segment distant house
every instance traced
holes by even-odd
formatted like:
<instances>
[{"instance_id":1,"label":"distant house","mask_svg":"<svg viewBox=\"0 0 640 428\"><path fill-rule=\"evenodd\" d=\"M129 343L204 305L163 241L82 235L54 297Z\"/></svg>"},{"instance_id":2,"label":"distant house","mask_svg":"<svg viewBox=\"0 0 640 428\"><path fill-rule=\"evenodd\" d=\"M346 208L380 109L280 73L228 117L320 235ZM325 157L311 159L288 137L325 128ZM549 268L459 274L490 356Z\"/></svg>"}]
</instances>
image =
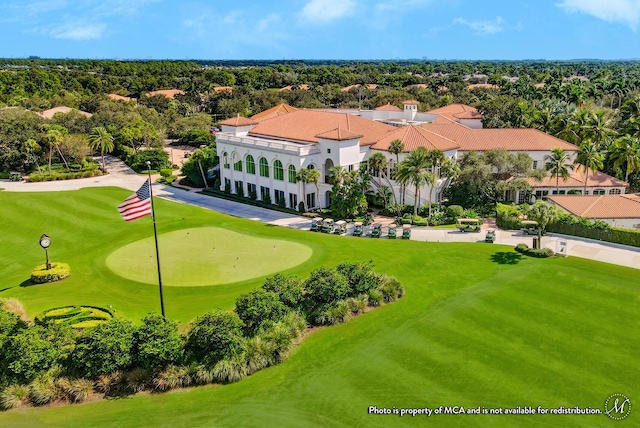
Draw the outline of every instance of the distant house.
<instances>
[{"instance_id":1,"label":"distant house","mask_svg":"<svg viewBox=\"0 0 640 428\"><path fill-rule=\"evenodd\" d=\"M118 100L127 102L131 101L135 101L135 98L127 97L128 96L123 96L116 94L108 94L107 97L113 100Z\"/></svg>"},{"instance_id":2,"label":"distant house","mask_svg":"<svg viewBox=\"0 0 640 428\"><path fill-rule=\"evenodd\" d=\"M54 115L58 113L65 114L72 112L76 112L86 117L90 117L93 115L90 113L75 109L64 106L55 107L38 113L40 116L46 119L53 119Z\"/></svg>"},{"instance_id":3,"label":"distant house","mask_svg":"<svg viewBox=\"0 0 640 428\"><path fill-rule=\"evenodd\" d=\"M168 90L158 90L150 92L144 95L147 97L159 96L163 96L169 99L175 99L176 94L177 95L184 95L185 93L184 91L176 89L172 89Z\"/></svg>"},{"instance_id":4,"label":"distant house","mask_svg":"<svg viewBox=\"0 0 640 428\"><path fill-rule=\"evenodd\" d=\"M640 229L640 197L633 194L626 194L624 195L554 195L548 197L548 201L555 205L563 211L580 217L605 221L612 226L629 229Z\"/></svg>"},{"instance_id":5,"label":"distant house","mask_svg":"<svg viewBox=\"0 0 640 428\"><path fill-rule=\"evenodd\" d=\"M279 89L279 91L290 91L296 89L304 90L308 90L312 87L310 85L306 84L302 84L300 85L289 85Z\"/></svg>"}]
</instances>

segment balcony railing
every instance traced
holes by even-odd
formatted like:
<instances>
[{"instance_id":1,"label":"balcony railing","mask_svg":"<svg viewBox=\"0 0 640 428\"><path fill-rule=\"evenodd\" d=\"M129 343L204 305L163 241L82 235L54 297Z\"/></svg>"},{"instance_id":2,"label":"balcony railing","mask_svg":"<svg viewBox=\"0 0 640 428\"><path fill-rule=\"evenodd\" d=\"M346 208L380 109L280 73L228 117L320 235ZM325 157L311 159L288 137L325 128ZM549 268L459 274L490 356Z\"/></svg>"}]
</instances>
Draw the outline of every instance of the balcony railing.
<instances>
[{"instance_id":1,"label":"balcony railing","mask_svg":"<svg viewBox=\"0 0 640 428\"><path fill-rule=\"evenodd\" d=\"M298 156L306 156L319 153L321 152L317 144L302 144L272 140L247 136L236 136L225 133L219 133L216 135L218 143L228 143L233 145L254 148L261 148L266 150L290 154Z\"/></svg>"}]
</instances>

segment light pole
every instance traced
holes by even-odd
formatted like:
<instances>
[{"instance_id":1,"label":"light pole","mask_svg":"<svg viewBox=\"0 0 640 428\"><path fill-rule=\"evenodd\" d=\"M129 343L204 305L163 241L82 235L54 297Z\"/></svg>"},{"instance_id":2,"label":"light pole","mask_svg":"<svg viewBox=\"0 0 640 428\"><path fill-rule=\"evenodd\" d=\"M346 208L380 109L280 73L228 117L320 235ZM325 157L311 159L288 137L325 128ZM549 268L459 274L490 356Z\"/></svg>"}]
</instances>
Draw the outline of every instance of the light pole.
<instances>
[{"instance_id":1,"label":"light pole","mask_svg":"<svg viewBox=\"0 0 640 428\"><path fill-rule=\"evenodd\" d=\"M49 270L51 269L51 265L49 259L48 252L48 248L50 245L51 241L48 235L44 234L40 237L40 240L39 242L41 247L45 250L46 258L46 269Z\"/></svg>"}]
</instances>

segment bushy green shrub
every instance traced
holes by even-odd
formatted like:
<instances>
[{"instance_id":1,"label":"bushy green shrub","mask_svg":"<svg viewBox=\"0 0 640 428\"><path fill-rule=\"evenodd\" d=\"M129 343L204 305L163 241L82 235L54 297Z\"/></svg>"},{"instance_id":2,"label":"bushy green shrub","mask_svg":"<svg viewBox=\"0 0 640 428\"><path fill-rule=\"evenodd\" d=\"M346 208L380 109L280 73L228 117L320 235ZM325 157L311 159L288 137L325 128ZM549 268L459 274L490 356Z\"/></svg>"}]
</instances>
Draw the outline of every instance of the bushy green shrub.
<instances>
[{"instance_id":1,"label":"bushy green shrub","mask_svg":"<svg viewBox=\"0 0 640 428\"><path fill-rule=\"evenodd\" d=\"M263 203L266 204L270 204L272 203L271 196L269 194L265 194L262 199Z\"/></svg>"},{"instance_id":2,"label":"bushy green shrub","mask_svg":"<svg viewBox=\"0 0 640 428\"><path fill-rule=\"evenodd\" d=\"M373 265L371 261L368 262L358 262L360 263L347 262L339 264L336 268L337 272L346 278L348 285L348 289L344 297L350 297L366 293L380 285L380 279L372 270Z\"/></svg>"},{"instance_id":3,"label":"bushy green shrub","mask_svg":"<svg viewBox=\"0 0 640 428\"><path fill-rule=\"evenodd\" d=\"M261 288L242 295L236 300L235 307L235 312L244 323L246 329L250 332L254 332L266 325L270 325L280 320L287 311L286 306L279 300L278 295L274 293Z\"/></svg>"},{"instance_id":4,"label":"bushy green shrub","mask_svg":"<svg viewBox=\"0 0 640 428\"><path fill-rule=\"evenodd\" d=\"M37 266L31 273L31 282L35 284L39 284L48 283L52 282L59 281L66 278L70 275L70 268L68 264L64 263L56 262L51 262L51 269L47 269L45 264Z\"/></svg>"},{"instance_id":5,"label":"bushy green shrub","mask_svg":"<svg viewBox=\"0 0 640 428\"><path fill-rule=\"evenodd\" d=\"M0 393L0 408L7 410L21 407L27 403L28 396L29 390L27 386L23 385L10 385L3 389Z\"/></svg>"},{"instance_id":6,"label":"bushy green shrub","mask_svg":"<svg viewBox=\"0 0 640 428\"><path fill-rule=\"evenodd\" d=\"M244 341L241 330L243 323L237 314L220 310L209 312L197 318L196 318L187 334L185 346L185 352L190 361L199 362L210 368L214 366L221 360L234 357L241 352Z\"/></svg>"},{"instance_id":7,"label":"bushy green shrub","mask_svg":"<svg viewBox=\"0 0 640 428\"><path fill-rule=\"evenodd\" d=\"M451 205L447 207L446 212L446 216L455 220L464 216L464 210L462 206L456 205Z\"/></svg>"},{"instance_id":8,"label":"bushy green shrub","mask_svg":"<svg viewBox=\"0 0 640 428\"><path fill-rule=\"evenodd\" d=\"M114 318L106 322L100 324L95 327L85 330L77 339L75 348L70 356L71 368L82 377L96 379L99 375L129 368L133 362L134 340L135 327L130 321Z\"/></svg>"},{"instance_id":9,"label":"bushy green shrub","mask_svg":"<svg viewBox=\"0 0 640 428\"><path fill-rule=\"evenodd\" d=\"M298 212L303 213L307 212L306 211L304 202L300 201L298 205Z\"/></svg>"},{"instance_id":10,"label":"bushy green shrub","mask_svg":"<svg viewBox=\"0 0 640 428\"><path fill-rule=\"evenodd\" d=\"M539 249L529 248L526 244L520 243L515 247L515 251L532 257L541 258L546 258L550 257L554 255L554 251L549 248L543 248Z\"/></svg>"},{"instance_id":11,"label":"bushy green shrub","mask_svg":"<svg viewBox=\"0 0 640 428\"><path fill-rule=\"evenodd\" d=\"M522 211L519 206L503 204L498 203L496 206L496 226L504 230L517 230L523 227L522 225L520 217L522 215Z\"/></svg>"},{"instance_id":12,"label":"bushy green shrub","mask_svg":"<svg viewBox=\"0 0 640 428\"><path fill-rule=\"evenodd\" d=\"M134 364L145 369L161 370L172 364L177 364L181 362L183 354L182 345L182 339L177 329L177 322L170 320L165 320L160 314L150 314L142 319L142 325L138 327L134 334Z\"/></svg>"},{"instance_id":13,"label":"bushy green shrub","mask_svg":"<svg viewBox=\"0 0 640 428\"><path fill-rule=\"evenodd\" d=\"M292 309L300 307L303 299L303 281L299 278L295 276L285 276L281 274L276 274L266 278L262 286L264 290L275 293L283 304Z\"/></svg>"},{"instance_id":14,"label":"bushy green shrub","mask_svg":"<svg viewBox=\"0 0 640 428\"><path fill-rule=\"evenodd\" d=\"M304 297L305 301L305 306L309 313L313 313L321 307L337 302L347 296L350 288L346 278L335 270L322 267L311 272L309 278L305 281L304 286L305 293Z\"/></svg>"}]
</instances>

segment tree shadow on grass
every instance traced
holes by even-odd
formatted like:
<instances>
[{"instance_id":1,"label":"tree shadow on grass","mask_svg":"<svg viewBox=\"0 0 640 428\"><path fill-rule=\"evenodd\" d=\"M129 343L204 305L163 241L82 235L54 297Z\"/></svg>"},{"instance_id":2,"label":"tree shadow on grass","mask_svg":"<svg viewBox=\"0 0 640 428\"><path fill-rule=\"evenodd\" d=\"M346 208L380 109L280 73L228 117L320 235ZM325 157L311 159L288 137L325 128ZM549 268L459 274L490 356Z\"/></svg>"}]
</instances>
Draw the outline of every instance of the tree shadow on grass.
<instances>
[{"instance_id":1,"label":"tree shadow on grass","mask_svg":"<svg viewBox=\"0 0 640 428\"><path fill-rule=\"evenodd\" d=\"M29 287L38 284L33 283L30 278L21 282L19 286L22 287Z\"/></svg>"},{"instance_id":2,"label":"tree shadow on grass","mask_svg":"<svg viewBox=\"0 0 640 428\"><path fill-rule=\"evenodd\" d=\"M499 252L491 255L491 261L500 264L514 265L519 263L523 258L521 254L514 252Z\"/></svg>"}]
</instances>

